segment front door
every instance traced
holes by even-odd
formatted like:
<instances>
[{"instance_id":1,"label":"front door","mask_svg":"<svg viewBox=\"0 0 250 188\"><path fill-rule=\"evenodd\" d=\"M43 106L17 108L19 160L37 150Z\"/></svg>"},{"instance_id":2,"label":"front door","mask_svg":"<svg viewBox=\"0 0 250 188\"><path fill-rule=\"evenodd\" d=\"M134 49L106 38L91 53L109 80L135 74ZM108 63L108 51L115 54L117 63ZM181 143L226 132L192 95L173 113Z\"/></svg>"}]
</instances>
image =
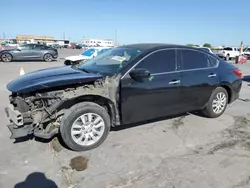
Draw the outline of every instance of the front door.
<instances>
[{"instance_id":1,"label":"front door","mask_svg":"<svg viewBox=\"0 0 250 188\"><path fill-rule=\"evenodd\" d=\"M148 70L151 74L149 78L145 78L140 81L135 81L128 73L121 81L121 88L120 92L121 100L122 122L125 124L138 122L156 118L163 117L181 112L181 106L180 102L182 96L180 91L181 79L180 73L176 72L176 66L177 62L176 55L176 51L173 49L169 50L161 50L153 53L140 62L134 69L144 69Z\"/></svg>"},{"instance_id":2,"label":"front door","mask_svg":"<svg viewBox=\"0 0 250 188\"><path fill-rule=\"evenodd\" d=\"M183 105L187 111L197 110L203 107L208 101L212 93L213 89L215 89L219 82L218 68L217 68L219 61L214 57L205 53L196 50L186 49L177 50L181 60L182 60L181 72L182 86L182 91L185 96L183 99Z\"/></svg>"},{"instance_id":3,"label":"front door","mask_svg":"<svg viewBox=\"0 0 250 188\"><path fill-rule=\"evenodd\" d=\"M32 56L32 49L33 45L31 44L25 44L27 45L22 45L13 53L15 53L14 58L15 56L15 60L26 60L31 58Z\"/></svg>"}]
</instances>

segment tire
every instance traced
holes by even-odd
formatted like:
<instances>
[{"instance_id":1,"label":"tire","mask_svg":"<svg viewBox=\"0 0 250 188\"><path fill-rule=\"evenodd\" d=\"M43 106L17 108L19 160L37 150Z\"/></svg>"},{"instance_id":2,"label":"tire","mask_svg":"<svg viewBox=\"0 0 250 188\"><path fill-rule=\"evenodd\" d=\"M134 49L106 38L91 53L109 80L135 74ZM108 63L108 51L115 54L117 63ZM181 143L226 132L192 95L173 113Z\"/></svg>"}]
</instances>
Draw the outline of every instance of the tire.
<instances>
[{"instance_id":1,"label":"tire","mask_svg":"<svg viewBox=\"0 0 250 188\"><path fill-rule=\"evenodd\" d=\"M64 65L69 66L67 65L72 65L73 64L72 61L68 60L67 59L64 63Z\"/></svg>"},{"instance_id":2,"label":"tire","mask_svg":"<svg viewBox=\"0 0 250 188\"><path fill-rule=\"evenodd\" d=\"M4 62L11 62L13 59L12 55L8 53L3 53L1 56L1 60Z\"/></svg>"},{"instance_id":3,"label":"tire","mask_svg":"<svg viewBox=\"0 0 250 188\"><path fill-rule=\"evenodd\" d=\"M213 92L208 102L205 107L202 111L203 114L207 117L212 118L216 118L222 115L226 109L227 108L228 100L228 95L227 90L221 87L217 87ZM225 99L224 99L222 103L224 107L216 112L215 113L216 109L213 109L213 102L214 104L217 98L218 101L218 96L224 96Z\"/></svg>"},{"instance_id":4,"label":"tire","mask_svg":"<svg viewBox=\"0 0 250 188\"><path fill-rule=\"evenodd\" d=\"M48 54L45 54L43 58L44 60L44 61L48 62L52 62L53 60L53 56L51 54L47 53Z\"/></svg>"},{"instance_id":5,"label":"tire","mask_svg":"<svg viewBox=\"0 0 250 188\"><path fill-rule=\"evenodd\" d=\"M229 61L230 57L228 53L225 58L226 61Z\"/></svg>"},{"instance_id":6,"label":"tire","mask_svg":"<svg viewBox=\"0 0 250 188\"><path fill-rule=\"evenodd\" d=\"M60 132L62 139L66 145L67 146L71 149L75 151L85 151L93 149L101 145L106 139L109 133L110 129L110 119L109 115L105 109L99 105L95 103L91 102L83 102L77 104L73 106L65 113L61 122L60 128ZM97 135L97 128L94 126L90 124L91 125L80 125L83 124L82 117L84 117L86 124L88 124L88 120L87 115L88 117L89 113L92 113L92 118L96 116L96 115L100 117L100 124L98 123L97 125L103 125L100 129L100 135L95 142L93 138L94 137L96 137L92 135ZM92 140L85 142L87 143L84 142L86 138L87 134L89 139L91 138ZM76 125L75 123L78 119L78 123ZM94 119L93 121L93 125L94 123L96 119ZM74 136L72 131L76 132L75 133ZM89 126L90 130L88 130L88 128ZM88 143L86 142L90 142L90 144ZM85 130L82 129L85 128ZM88 132L89 131L89 133L85 133Z\"/></svg>"}]
</instances>

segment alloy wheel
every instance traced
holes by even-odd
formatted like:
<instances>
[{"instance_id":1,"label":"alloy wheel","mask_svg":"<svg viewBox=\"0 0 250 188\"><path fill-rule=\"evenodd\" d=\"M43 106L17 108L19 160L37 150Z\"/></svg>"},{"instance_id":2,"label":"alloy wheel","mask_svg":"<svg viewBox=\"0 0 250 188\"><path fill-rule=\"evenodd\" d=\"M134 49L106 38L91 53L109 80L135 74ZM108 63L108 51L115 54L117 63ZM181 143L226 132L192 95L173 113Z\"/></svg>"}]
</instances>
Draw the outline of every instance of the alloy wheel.
<instances>
[{"instance_id":1,"label":"alloy wheel","mask_svg":"<svg viewBox=\"0 0 250 188\"><path fill-rule=\"evenodd\" d=\"M105 124L103 118L97 114L93 113L86 113L77 118L74 122L71 128L71 137L73 140L73 141L82 146L89 146L94 144L100 140L104 133L105 129Z\"/></svg>"},{"instance_id":2,"label":"alloy wheel","mask_svg":"<svg viewBox=\"0 0 250 188\"><path fill-rule=\"evenodd\" d=\"M222 113L226 106L227 100L227 98L225 94L226 93L220 92L218 93L217 94L213 100L212 105L213 112L216 114L218 114Z\"/></svg>"},{"instance_id":3,"label":"alloy wheel","mask_svg":"<svg viewBox=\"0 0 250 188\"><path fill-rule=\"evenodd\" d=\"M44 59L46 62L51 62L53 59L52 55L50 54L45 54Z\"/></svg>"},{"instance_id":4,"label":"alloy wheel","mask_svg":"<svg viewBox=\"0 0 250 188\"><path fill-rule=\"evenodd\" d=\"M2 61L5 62L10 62L12 60L12 56L9 54L3 54L1 57Z\"/></svg>"}]
</instances>

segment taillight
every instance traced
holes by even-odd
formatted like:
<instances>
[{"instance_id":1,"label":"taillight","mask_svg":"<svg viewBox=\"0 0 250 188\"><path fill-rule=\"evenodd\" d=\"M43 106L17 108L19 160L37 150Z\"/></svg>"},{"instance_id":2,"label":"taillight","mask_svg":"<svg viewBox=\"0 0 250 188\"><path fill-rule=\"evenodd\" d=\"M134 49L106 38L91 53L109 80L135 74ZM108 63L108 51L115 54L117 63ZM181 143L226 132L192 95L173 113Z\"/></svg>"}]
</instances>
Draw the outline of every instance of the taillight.
<instances>
[{"instance_id":1,"label":"taillight","mask_svg":"<svg viewBox=\"0 0 250 188\"><path fill-rule=\"evenodd\" d=\"M237 75L239 78L243 78L241 71L237 69L236 69L232 71L234 72L233 73Z\"/></svg>"}]
</instances>

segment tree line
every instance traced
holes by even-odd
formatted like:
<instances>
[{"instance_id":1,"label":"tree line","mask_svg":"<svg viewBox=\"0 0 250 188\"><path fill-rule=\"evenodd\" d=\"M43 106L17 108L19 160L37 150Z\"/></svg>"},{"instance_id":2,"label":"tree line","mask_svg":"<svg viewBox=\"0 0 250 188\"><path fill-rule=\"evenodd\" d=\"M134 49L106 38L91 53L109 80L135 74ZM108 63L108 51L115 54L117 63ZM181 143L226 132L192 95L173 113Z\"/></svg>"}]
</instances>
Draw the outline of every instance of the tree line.
<instances>
[{"instance_id":1,"label":"tree line","mask_svg":"<svg viewBox=\"0 0 250 188\"><path fill-rule=\"evenodd\" d=\"M211 44L207 43L206 43L202 45L204 46L202 47L206 47L211 49L212 50L219 50L213 47L212 46ZM200 45L192 44L187 44L187 46L194 47L200 47Z\"/></svg>"}]
</instances>

